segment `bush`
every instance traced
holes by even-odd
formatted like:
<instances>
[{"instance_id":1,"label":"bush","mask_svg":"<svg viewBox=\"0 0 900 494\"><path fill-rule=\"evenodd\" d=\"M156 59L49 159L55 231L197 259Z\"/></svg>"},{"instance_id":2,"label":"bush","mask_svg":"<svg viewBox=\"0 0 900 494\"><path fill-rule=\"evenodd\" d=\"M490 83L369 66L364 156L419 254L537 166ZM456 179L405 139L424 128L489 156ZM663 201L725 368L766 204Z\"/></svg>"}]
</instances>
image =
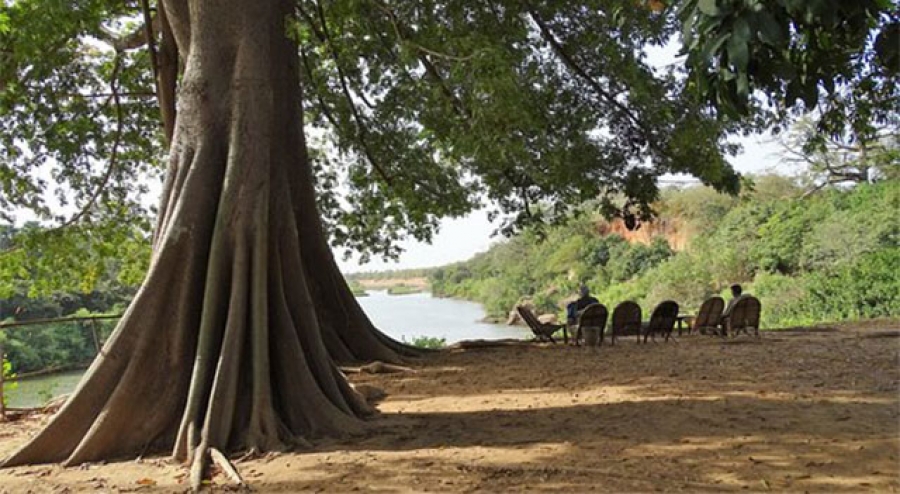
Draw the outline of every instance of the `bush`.
<instances>
[{"instance_id":1,"label":"bush","mask_svg":"<svg viewBox=\"0 0 900 494\"><path fill-rule=\"evenodd\" d=\"M8 381L16 377L11 364L4 356L0 355L0 372L2 372L4 384L3 387L3 405L7 407L9 400L9 392L15 390L18 386L18 382L10 382Z\"/></svg>"},{"instance_id":2,"label":"bush","mask_svg":"<svg viewBox=\"0 0 900 494\"><path fill-rule=\"evenodd\" d=\"M644 296L644 302L648 309L665 300L673 300L679 303L683 312L690 312L697 309L704 300L715 293L711 280L710 273L705 263L700 259L689 253L680 253L661 264L655 269L647 274L650 284L649 292Z\"/></svg>"},{"instance_id":3,"label":"bush","mask_svg":"<svg viewBox=\"0 0 900 494\"><path fill-rule=\"evenodd\" d=\"M853 262L845 263L828 272L818 272L810 274L808 278L809 293L807 310L818 318L827 318L827 320L839 320L895 316L900 313L900 269L900 247L894 247L865 255Z\"/></svg>"},{"instance_id":4,"label":"bush","mask_svg":"<svg viewBox=\"0 0 900 494\"><path fill-rule=\"evenodd\" d=\"M762 304L760 326L767 328L779 328L804 325L816 322L815 318L810 314L806 313L805 306L807 305L808 289L806 279L778 274L760 273L755 279L751 286L747 287L747 291L758 298Z\"/></svg>"},{"instance_id":5,"label":"bush","mask_svg":"<svg viewBox=\"0 0 900 494\"><path fill-rule=\"evenodd\" d=\"M430 349L440 349L446 347L446 339L444 338L421 336L413 338L408 344L417 348ZM402 340L406 342L405 336Z\"/></svg>"}]
</instances>

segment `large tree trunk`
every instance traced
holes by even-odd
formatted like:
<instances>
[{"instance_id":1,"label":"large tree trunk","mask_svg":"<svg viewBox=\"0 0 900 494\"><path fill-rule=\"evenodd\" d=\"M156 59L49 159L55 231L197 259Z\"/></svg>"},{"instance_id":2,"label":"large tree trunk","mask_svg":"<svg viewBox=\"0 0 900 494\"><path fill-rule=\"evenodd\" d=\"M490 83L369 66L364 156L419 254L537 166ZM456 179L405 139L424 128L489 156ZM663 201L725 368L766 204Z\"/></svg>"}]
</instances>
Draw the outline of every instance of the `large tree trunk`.
<instances>
[{"instance_id":1,"label":"large tree trunk","mask_svg":"<svg viewBox=\"0 0 900 494\"><path fill-rule=\"evenodd\" d=\"M171 449L176 459L203 462L208 448L275 450L306 442L305 438L359 432L370 409L350 387L333 360L397 359L411 350L379 333L360 309L338 271L316 210L311 171L304 143L295 47L285 36L286 19L292 12L291 1L224 0L170 1L164 6L186 68L178 95L178 115L150 270L143 286L69 402L37 437L7 460L4 465L62 461L67 464L138 455L149 450Z\"/></svg>"}]
</instances>

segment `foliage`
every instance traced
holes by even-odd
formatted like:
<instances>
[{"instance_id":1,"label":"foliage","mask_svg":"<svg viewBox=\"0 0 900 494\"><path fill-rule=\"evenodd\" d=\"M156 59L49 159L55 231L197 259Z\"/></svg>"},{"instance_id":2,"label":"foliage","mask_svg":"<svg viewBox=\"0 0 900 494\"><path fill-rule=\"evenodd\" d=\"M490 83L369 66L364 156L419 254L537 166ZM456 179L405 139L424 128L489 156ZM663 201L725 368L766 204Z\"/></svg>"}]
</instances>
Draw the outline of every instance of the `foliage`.
<instances>
[{"instance_id":1,"label":"foliage","mask_svg":"<svg viewBox=\"0 0 900 494\"><path fill-rule=\"evenodd\" d=\"M68 367L85 364L93 360L97 353L92 335L90 322L60 322L18 327L8 330L6 349L8 359L19 373L28 373L47 369ZM115 321L97 321L98 337L101 343L108 337L115 325Z\"/></svg>"},{"instance_id":2,"label":"foliage","mask_svg":"<svg viewBox=\"0 0 900 494\"><path fill-rule=\"evenodd\" d=\"M390 295L403 295L419 293L423 291L421 288L413 286L409 286L402 284L399 285L388 287L387 293Z\"/></svg>"},{"instance_id":3,"label":"foliage","mask_svg":"<svg viewBox=\"0 0 900 494\"><path fill-rule=\"evenodd\" d=\"M3 382L3 404L5 407L8 403L9 399L8 393L18 388L18 381L11 381L16 378L17 374L13 372L13 367L10 361L4 355L0 355L0 372L2 372Z\"/></svg>"},{"instance_id":4,"label":"foliage","mask_svg":"<svg viewBox=\"0 0 900 494\"><path fill-rule=\"evenodd\" d=\"M736 193L740 180L724 157L736 149L725 140L735 126L712 119L686 90L683 78L648 65L647 49L665 44L678 27L670 16L624 6L618 1L475 4L458 0L393 5L342 0L326 3L301 0L287 26L298 43L310 153L315 166L319 205L333 244L371 255L396 257L402 238L431 239L441 217L462 215L488 200L504 218L501 229L507 233L529 223L566 218L570 204L603 195L604 212L646 217L657 194L656 177L671 172L691 173L718 190ZM19 253L4 259L4 266L16 266L78 254L90 231L91 243L110 247L126 237L149 238L153 212L144 207L148 184L158 179L166 147L159 123L151 64L142 36L143 19L138 2L24 0L0 5L0 203L5 223L14 224L11 214L27 210L45 224L74 226L28 238L19 231L12 241ZM75 237L61 242L69 247L43 257L29 248L39 242L50 246L71 233Z\"/></svg>"},{"instance_id":5,"label":"foliage","mask_svg":"<svg viewBox=\"0 0 900 494\"><path fill-rule=\"evenodd\" d=\"M46 297L54 294L69 293L112 292L119 287L135 287L140 284L149 265L150 253L149 237L141 233L141 228L96 231L88 227L71 227L63 231L51 231L32 222L20 228L0 226L0 298L6 298L18 293L25 294L31 298ZM10 250L2 251L5 238Z\"/></svg>"},{"instance_id":6,"label":"foliage","mask_svg":"<svg viewBox=\"0 0 900 494\"><path fill-rule=\"evenodd\" d=\"M344 274L345 278L350 282L357 282L361 280L400 280L416 278L427 278L434 268L413 268L411 269L388 270L374 271L363 271Z\"/></svg>"},{"instance_id":7,"label":"foliage","mask_svg":"<svg viewBox=\"0 0 900 494\"><path fill-rule=\"evenodd\" d=\"M682 39L691 72L690 85L718 110L733 117L750 114L759 109L752 92L759 91L766 96L768 105L780 113L797 106L806 111L819 109L821 116L817 127L826 134L843 134L849 128L854 136L864 141L870 140L877 125L896 117L900 100L900 12L895 0L862 0L850 2L839 0L798 1L790 0L680 0L677 13L682 23Z\"/></svg>"},{"instance_id":8,"label":"foliage","mask_svg":"<svg viewBox=\"0 0 900 494\"><path fill-rule=\"evenodd\" d=\"M363 286L357 281L350 281L348 284L351 291L355 297L363 297L368 296L368 294Z\"/></svg>"},{"instance_id":9,"label":"foliage","mask_svg":"<svg viewBox=\"0 0 900 494\"><path fill-rule=\"evenodd\" d=\"M900 227L895 215L900 208L900 180L860 185L850 190L828 189L817 195L800 198L798 185L783 177L756 177L756 188L739 201L730 197L720 202L699 187L667 191L656 206L660 212L659 222L680 223L694 232L685 251L673 252L663 238L656 237L650 245L628 242L618 235L599 236L600 229L584 227L601 219L582 220L547 231L543 243L527 231L467 261L434 270L432 285L444 295L479 300L491 316L502 317L522 298L530 298L541 312L558 312L575 295L578 284L584 281L608 308L626 300L638 301L646 311L665 299L675 300L687 311L695 310L707 297L719 294L728 297L727 286L738 281L760 298L763 306L762 325L770 328L865 317L896 316L900 313L897 296L899 283L896 272ZM573 244L579 246L578 255L558 254L572 251Z\"/></svg>"},{"instance_id":10,"label":"foliage","mask_svg":"<svg viewBox=\"0 0 900 494\"><path fill-rule=\"evenodd\" d=\"M446 339L444 338L423 336L419 336L412 339L408 344L415 347L419 348L430 349L440 349L446 347ZM404 337L404 342L406 342Z\"/></svg>"},{"instance_id":11,"label":"foliage","mask_svg":"<svg viewBox=\"0 0 900 494\"><path fill-rule=\"evenodd\" d=\"M0 337L5 337L5 347L8 358L18 373L28 373L52 368L83 364L95 358L96 350L92 329L96 329L99 342L103 342L108 338L115 326L116 320L99 320L97 321L44 323L10 328L0 332ZM40 319L53 319L65 317L85 317L121 313L135 292L134 288L110 284L106 291L85 293L59 293L49 297L31 298L22 292L5 299L0 299L0 320L13 321L26 321Z\"/></svg>"}]
</instances>

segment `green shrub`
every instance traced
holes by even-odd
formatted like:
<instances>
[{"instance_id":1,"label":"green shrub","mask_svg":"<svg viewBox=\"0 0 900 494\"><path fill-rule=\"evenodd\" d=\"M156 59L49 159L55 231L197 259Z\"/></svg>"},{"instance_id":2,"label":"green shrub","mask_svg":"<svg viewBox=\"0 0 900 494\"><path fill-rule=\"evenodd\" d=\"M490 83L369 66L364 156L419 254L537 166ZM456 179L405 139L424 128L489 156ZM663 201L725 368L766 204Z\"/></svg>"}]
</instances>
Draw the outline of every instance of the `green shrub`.
<instances>
[{"instance_id":1,"label":"green shrub","mask_svg":"<svg viewBox=\"0 0 900 494\"><path fill-rule=\"evenodd\" d=\"M802 278L770 273L760 273L754 280L751 286L747 286L747 291L758 298L761 303L761 328L780 328L804 325L816 322L814 317L806 312L808 289L806 280Z\"/></svg>"},{"instance_id":2,"label":"green shrub","mask_svg":"<svg viewBox=\"0 0 900 494\"><path fill-rule=\"evenodd\" d=\"M388 287L387 294L392 295L404 295L420 293L424 290L417 287L401 284L399 285Z\"/></svg>"},{"instance_id":3,"label":"green shrub","mask_svg":"<svg viewBox=\"0 0 900 494\"><path fill-rule=\"evenodd\" d=\"M682 312L691 312L697 309L703 301L714 293L710 272L702 260L689 253L681 253L669 259L647 274L649 285L649 290L643 298L648 310L664 300L675 300L681 307Z\"/></svg>"},{"instance_id":4,"label":"green shrub","mask_svg":"<svg viewBox=\"0 0 900 494\"><path fill-rule=\"evenodd\" d=\"M900 247L894 247L864 255L852 262L845 263L827 272L817 272L809 275L808 280L809 292L806 310L816 317L831 320L839 320L895 316L900 314L900 255Z\"/></svg>"},{"instance_id":5,"label":"green shrub","mask_svg":"<svg viewBox=\"0 0 900 494\"><path fill-rule=\"evenodd\" d=\"M407 342L405 336L401 339L406 343L417 348L430 349L440 349L446 347L446 338L443 338L423 336L413 337L411 341Z\"/></svg>"},{"instance_id":6,"label":"green shrub","mask_svg":"<svg viewBox=\"0 0 900 494\"><path fill-rule=\"evenodd\" d=\"M5 355L0 354L0 372L2 372L3 380L5 384L3 387L3 406L7 405L9 400L8 392L13 391L18 387L18 382L9 382L17 376L13 371L12 365ZM3 337L2 333L0 333L0 337Z\"/></svg>"}]
</instances>

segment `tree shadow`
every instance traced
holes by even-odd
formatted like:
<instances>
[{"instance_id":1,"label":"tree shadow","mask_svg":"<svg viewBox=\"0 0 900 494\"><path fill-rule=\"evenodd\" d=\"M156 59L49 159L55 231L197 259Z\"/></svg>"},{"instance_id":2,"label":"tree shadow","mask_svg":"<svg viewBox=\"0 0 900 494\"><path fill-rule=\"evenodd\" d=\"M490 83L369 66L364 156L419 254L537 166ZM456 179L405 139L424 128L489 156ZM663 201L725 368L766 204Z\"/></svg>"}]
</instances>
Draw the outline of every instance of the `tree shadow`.
<instances>
[{"instance_id":1,"label":"tree shadow","mask_svg":"<svg viewBox=\"0 0 900 494\"><path fill-rule=\"evenodd\" d=\"M809 335L809 341L780 335L732 340L687 337L678 344L621 344L592 354L580 348L558 346L488 349L439 356L409 375L371 379L386 388L389 398L367 436L348 442L322 442L317 449L332 452L411 452L417 460L434 450L451 449L460 455L447 466L447 455L435 455L430 469L406 468L423 480L435 469L472 489L505 490L527 484L502 481L507 475L541 483L542 488L580 491L595 488L600 478L604 490L654 490L663 485L684 490L723 490L747 488L755 490L857 490L869 488L900 488L896 466L900 459L898 385L900 373L895 364L896 347L874 339L851 339L853 335ZM486 380L478 376L496 365Z\"/></svg>"},{"instance_id":2,"label":"tree shadow","mask_svg":"<svg viewBox=\"0 0 900 494\"><path fill-rule=\"evenodd\" d=\"M751 485L753 489L790 488L792 479L814 489L859 489L877 482L897 482L896 463L900 454L896 431L883 428L899 417L896 403L837 401L815 401L731 396L720 399L659 399L532 409L426 413L388 413L375 422L368 436L351 441L318 444L318 452L381 452L450 450L469 451L447 465L447 457L416 456L417 464L399 466L427 483L429 477L440 486L441 479L463 477L459 484L490 490L534 481L572 490L584 490L603 478L609 489L650 490L667 482L688 489L718 489ZM502 453L493 458L491 452L515 450L526 461L504 462ZM648 463L664 464L667 468L647 468ZM382 463L376 468L390 471L393 467ZM508 484L496 479L509 475ZM574 457L594 460L573 462ZM470 477L482 479L473 486ZM483 458L471 457L480 450Z\"/></svg>"}]
</instances>

